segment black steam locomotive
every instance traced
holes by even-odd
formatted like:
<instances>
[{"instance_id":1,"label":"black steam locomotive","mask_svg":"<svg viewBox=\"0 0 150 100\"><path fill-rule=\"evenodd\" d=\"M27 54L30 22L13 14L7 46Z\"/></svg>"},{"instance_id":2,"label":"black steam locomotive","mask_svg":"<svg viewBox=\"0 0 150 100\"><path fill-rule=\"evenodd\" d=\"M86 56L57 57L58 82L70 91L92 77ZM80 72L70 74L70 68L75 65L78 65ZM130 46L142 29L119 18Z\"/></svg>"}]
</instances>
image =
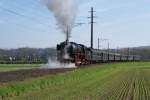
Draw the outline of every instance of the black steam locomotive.
<instances>
[{"instance_id":1,"label":"black steam locomotive","mask_svg":"<svg viewBox=\"0 0 150 100\"><path fill-rule=\"evenodd\" d=\"M69 63L71 62L76 64L77 65L84 65L92 63L110 62L114 62L127 61L136 61L140 60L140 57L139 56L131 55L123 55L114 53L110 53L102 51L103 50L93 49L89 48L81 44L78 44L74 42L63 42L57 45L57 57L58 61L65 63Z\"/></svg>"}]
</instances>

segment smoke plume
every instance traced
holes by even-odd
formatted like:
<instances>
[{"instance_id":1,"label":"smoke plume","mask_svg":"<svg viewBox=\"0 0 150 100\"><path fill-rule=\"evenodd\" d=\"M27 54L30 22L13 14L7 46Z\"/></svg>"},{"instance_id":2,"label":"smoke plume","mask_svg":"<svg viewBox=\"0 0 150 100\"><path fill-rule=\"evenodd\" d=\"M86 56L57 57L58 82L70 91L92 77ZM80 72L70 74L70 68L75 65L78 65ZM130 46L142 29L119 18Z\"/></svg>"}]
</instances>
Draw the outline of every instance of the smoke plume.
<instances>
[{"instance_id":1,"label":"smoke plume","mask_svg":"<svg viewBox=\"0 0 150 100\"><path fill-rule=\"evenodd\" d=\"M53 12L54 15L57 22L58 27L62 30L62 32L66 34L68 30L68 32L70 37L72 29L74 25L75 20L77 13L77 7L75 5L73 0L43 0L44 2L47 6L50 11Z\"/></svg>"}]
</instances>

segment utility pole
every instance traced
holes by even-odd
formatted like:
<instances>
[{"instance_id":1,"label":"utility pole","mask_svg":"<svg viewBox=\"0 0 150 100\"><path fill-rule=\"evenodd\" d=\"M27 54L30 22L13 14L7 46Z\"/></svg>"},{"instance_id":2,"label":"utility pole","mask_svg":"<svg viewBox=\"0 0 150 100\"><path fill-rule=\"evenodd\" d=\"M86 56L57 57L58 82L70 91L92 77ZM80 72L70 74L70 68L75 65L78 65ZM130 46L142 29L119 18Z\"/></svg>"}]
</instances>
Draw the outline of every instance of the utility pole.
<instances>
[{"instance_id":1,"label":"utility pole","mask_svg":"<svg viewBox=\"0 0 150 100\"><path fill-rule=\"evenodd\" d=\"M98 38L98 49L100 49L100 41L108 41L108 39L102 38Z\"/></svg>"},{"instance_id":2,"label":"utility pole","mask_svg":"<svg viewBox=\"0 0 150 100\"><path fill-rule=\"evenodd\" d=\"M116 54L119 54L119 47L117 46Z\"/></svg>"},{"instance_id":3,"label":"utility pole","mask_svg":"<svg viewBox=\"0 0 150 100\"><path fill-rule=\"evenodd\" d=\"M93 11L94 13L93 8L92 6L91 11L91 47L93 50L93 22L94 24L93 19Z\"/></svg>"},{"instance_id":4,"label":"utility pole","mask_svg":"<svg viewBox=\"0 0 150 100\"><path fill-rule=\"evenodd\" d=\"M134 51L135 51L133 46L133 54L134 56Z\"/></svg>"},{"instance_id":5,"label":"utility pole","mask_svg":"<svg viewBox=\"0 0 150 100\"><path fill-rule=\"evenodd\" d=\"M91 7L91 11L88 11L91 13L91 17L87 17L91 19L90 23L91 25L91 47L93 50L93 32L94 34L93 30L94 32L93 24L95 23L94 20L95 16L94 18L94 14L95 10L94 12L93 7Z\"/></svg>"},{"instance_id":6,"label":"utility pole","mask_svg":"<svg viewBox=\"0 0 150 100\"><path fill-rule=\"evenodd\" d=\"M128 47L127 52L128 57L130 54L130 49Z\"/></svg>"},{"instance_id":7,"label":"utility pole","mask_svg":"<svg viewBox=\"0 0 150 100\"><path fill-rule=\"evenodd\" d=\"M108 41L108 52L109 54L110 45Z\"/></svg>"},{"instance_id":8,"label":"utility pole","mask_svg":"<svg viewBox=\"0 0 150 100\"><path fill-rule=\"evenodd\" d=\"M108 42L108 60L109 62L109 57L110 47L109 40Z\"/></svg>"},{"instance_id":9,"label":"utility pole","mask_svg":"<svg viewBox=\"0 0 150 100\"><path fill-rule=\"evenodd\" d=\"M98 49L100 49L100 39L98 37Z\"/></svg>"},{"instance_id":10,"label":"utility pole","mask_svg":"<svg viewBox=\"0 0 150 100\"><path fill-rule=\"evenodd\" d=\"M94 19L95 18L94 15L95 10L94 12L93 7L91 7L91 11L88 11L92 14L91 15L90 17L87 17L91 19L90 23L91 25L91 49L93 49L93 34L94 32L93 31L94 27L93 29ZM91 59L93 59L93 52L91 50Z\"/></svg>"},{"instance_id":11,"label":"utility pole","mask_svg":"<svg viewBox=\"0 0 150 100\"><path fill-rule=\"evenodd\" d=\"M134 46L133 49L133 61L135 61L134 49Z\"/></svg>"},{"instance_id":12,"label":"utility pole","mask_svg":"<svg viewBox=\"0 0 150 100\"><path fill-rule=\"evenodd\" d=\"M129 60L130 50L131 49L127 48L127 60Z\"/></svg>"}]
</instances>

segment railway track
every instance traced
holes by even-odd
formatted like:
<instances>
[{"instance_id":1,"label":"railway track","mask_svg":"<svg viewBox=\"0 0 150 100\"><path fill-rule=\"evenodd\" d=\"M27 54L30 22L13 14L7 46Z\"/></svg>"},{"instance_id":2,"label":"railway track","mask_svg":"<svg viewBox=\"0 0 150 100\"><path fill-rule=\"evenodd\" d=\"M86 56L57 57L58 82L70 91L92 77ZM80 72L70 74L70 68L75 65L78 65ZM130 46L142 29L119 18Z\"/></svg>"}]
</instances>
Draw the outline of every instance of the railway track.
<instances>
[{"instance_id":1,"label":"railway track","mask_svg":"<svg viewBox=\"0 0 150 100\"><path fill-rule=\"evenodd\" d=\"M40 77L53 74L63 73L74 70L74 68L66 69L68 68L65 68L61 69L34 69L20 70L16 71L4 72L0 72L0 84L5 83L11 82L14 81L22 81L29 78L33 78Z\"/></svg>"}]
</instances>

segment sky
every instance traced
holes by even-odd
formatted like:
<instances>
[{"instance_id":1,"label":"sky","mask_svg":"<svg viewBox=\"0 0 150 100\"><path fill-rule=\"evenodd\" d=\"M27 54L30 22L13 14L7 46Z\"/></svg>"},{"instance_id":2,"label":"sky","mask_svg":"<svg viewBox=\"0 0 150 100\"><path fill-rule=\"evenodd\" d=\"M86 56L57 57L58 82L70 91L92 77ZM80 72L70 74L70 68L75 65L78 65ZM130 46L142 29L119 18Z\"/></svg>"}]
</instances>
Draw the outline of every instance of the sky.
<instances>
[{"instance_id":1,"label":"sky","mask_svg":"<svg viewBox=\"0 0 150 100\"><path fill-rule=\"evenodd\" d=\"M86 24L74 28L71 35L70 41L76 42L90 47L90 24L89 26L90 19L87 18L90 16L89 10L94 6L94 15L97 17L93 20L97 23L94 24L94 48L97 48L97 42L98 38L107 39L107 41L100 41L100 48L106 48L109 41L109 43L111 48L116 48L131 47L146 46L150 45L150 27L149 29L150 23L150 0L74 0L76 5L78 6L78 14L75 22L78 23L82 22ZM8 49L13 48L29 47L36 48L43 48L56 47L57 44L65 40L65 35L58 29L53 13L49 11L45 5L39 0L0 0L0 48Z\"/></svg>"}]
</instances>

